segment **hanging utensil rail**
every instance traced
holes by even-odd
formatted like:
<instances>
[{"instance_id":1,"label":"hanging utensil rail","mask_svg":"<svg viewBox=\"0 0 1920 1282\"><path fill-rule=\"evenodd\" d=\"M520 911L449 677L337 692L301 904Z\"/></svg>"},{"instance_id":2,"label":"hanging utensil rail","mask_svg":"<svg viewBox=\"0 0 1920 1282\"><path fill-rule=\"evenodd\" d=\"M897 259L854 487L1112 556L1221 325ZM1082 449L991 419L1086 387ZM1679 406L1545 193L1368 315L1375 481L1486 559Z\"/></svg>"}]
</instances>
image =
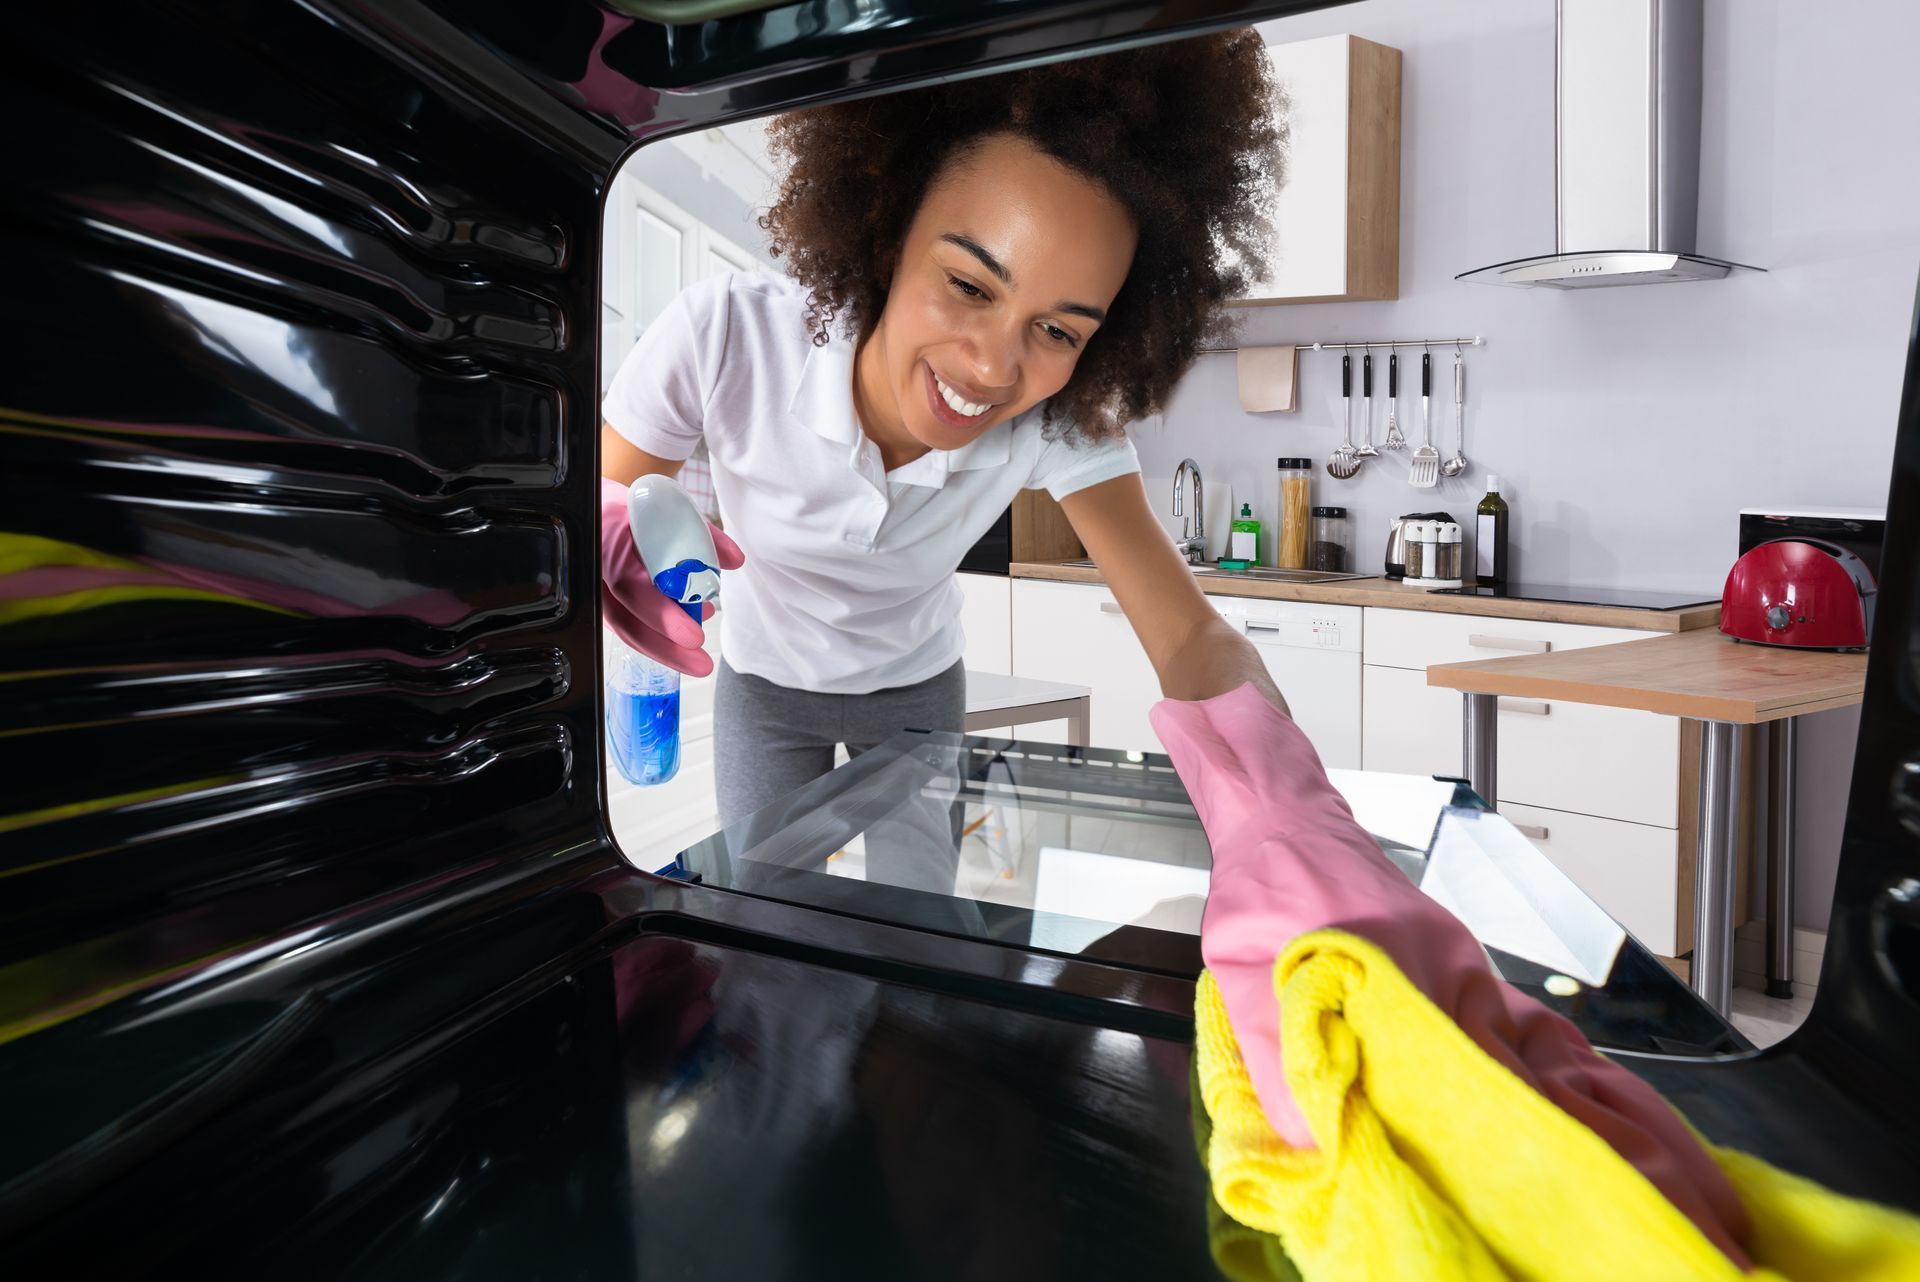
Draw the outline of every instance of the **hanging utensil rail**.
<instances>
[{"instance_id":1,"label":"hanging utensil rail","mask_svg":"<svg viewBox=\"0 0 1920 1282\"><path fill-rule=\"evenodd\" d=\"M1311 344L1293 344L1300 352L1328 351L1408 347L1427 348L1481 346L1487 341L1481 335L1472 337L1334 342L1315 342ZM1199 354L1209 354L1238 352L1239 345L1227 346L1207 346L1196 349Z\"/></svg>"}]
</instances>

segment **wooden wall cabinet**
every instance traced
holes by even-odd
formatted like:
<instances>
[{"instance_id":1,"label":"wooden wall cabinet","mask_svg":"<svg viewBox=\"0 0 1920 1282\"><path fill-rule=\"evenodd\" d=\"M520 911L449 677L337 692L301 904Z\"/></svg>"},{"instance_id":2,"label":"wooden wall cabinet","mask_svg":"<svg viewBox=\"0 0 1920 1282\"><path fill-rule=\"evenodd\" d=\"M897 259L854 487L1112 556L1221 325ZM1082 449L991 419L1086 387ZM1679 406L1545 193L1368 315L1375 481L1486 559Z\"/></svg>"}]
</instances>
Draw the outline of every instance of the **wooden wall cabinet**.
<instances>
[{"instance_id":1,"label":"wooden wall cabinet","mask_svg":"<svg viewBox=\"0 0 1920 1282\"><path fill-rule=\"evenodd\" d=\"M1401 51L1350 35L1337 35L1267 47L1276 78L1288 97L1289 151L1285 179L1278 200L1268 279L1236 305L1264 305L1398 298Z\"/></svg>"}]
</instances>

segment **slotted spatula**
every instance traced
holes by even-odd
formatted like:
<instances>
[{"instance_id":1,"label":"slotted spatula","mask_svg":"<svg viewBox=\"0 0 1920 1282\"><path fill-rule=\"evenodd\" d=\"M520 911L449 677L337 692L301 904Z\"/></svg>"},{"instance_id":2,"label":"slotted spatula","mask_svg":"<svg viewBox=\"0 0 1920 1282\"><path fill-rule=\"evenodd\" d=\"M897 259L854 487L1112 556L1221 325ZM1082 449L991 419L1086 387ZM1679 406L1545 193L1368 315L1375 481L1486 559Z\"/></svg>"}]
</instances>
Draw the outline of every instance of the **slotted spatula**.
<instances>
[{"instance_id":1,"label":"slotted spatula","mask_svg":"<svg viewBox=\"0 0 1920 1282\"><path fill-rule=\"evenodd\" d=\"M1440 454L1432 442L1430 402L1431 390L1431 353L1422 354L1421 375L1421 394L1423 443L1412 455L1409 479L1410 486L1421 488L1432 488L1438 484L1440 465Z\"/></svg>"},{"instance_id":2,"label":"slotted spatula","mask_svg":"<svg viewBox=\"0 0 1920 1282\"><path fill-rule=\"evenodd\" d=\"M1400 429L1397 417L1398 387L1397 354L1390 353L1388 364L1388 387L1387 438L1384 444L1386 451L1405 452L1409 446Z\"/></svg>"}]
</instances>

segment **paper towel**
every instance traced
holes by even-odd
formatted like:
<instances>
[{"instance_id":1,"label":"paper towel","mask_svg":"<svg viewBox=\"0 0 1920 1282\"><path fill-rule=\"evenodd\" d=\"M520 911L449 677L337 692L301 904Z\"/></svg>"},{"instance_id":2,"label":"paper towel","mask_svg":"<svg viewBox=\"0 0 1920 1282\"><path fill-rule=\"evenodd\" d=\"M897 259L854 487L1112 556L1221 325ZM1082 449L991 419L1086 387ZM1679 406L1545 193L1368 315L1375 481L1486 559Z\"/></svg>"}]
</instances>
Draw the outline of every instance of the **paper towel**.
<instances>
[{"instance_id":1,"label":"paper towel","mask_svg":"<svg viewBox=\"0 0 1920 1282\"><path fill-rule=\"evenodd\" d=\"M1271 346L1267 347L1240 347L1237 354L1237 370L1239 397L1243 410L1250 412L1292 411L1296 410L1297 350L1294 346Z\"/></svg>"}]
</instances>

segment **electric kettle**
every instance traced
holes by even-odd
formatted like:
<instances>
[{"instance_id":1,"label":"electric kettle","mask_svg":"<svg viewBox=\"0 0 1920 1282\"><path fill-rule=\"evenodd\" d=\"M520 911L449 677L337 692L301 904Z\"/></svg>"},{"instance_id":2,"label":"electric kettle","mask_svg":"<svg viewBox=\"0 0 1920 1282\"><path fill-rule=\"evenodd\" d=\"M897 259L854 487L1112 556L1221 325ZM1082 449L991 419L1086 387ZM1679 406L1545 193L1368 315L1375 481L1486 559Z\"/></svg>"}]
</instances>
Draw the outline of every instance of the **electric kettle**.
<instances>
[{"instance_id":1,"label":"electric kettle","mask_svg":"<svg viewBox=\"0 0 1920 1282\"><path fill-rule=\"evenodd\" d=\"M1454 518L1449 513L1438 511L1406 514L1393 520L1390 524L1386 547L1384 572L1387 578L1398 579L1404 578L1406 556L1405 552L1409 523L1422 520L1454 522Z\"/></svg>"}]
</instances>

